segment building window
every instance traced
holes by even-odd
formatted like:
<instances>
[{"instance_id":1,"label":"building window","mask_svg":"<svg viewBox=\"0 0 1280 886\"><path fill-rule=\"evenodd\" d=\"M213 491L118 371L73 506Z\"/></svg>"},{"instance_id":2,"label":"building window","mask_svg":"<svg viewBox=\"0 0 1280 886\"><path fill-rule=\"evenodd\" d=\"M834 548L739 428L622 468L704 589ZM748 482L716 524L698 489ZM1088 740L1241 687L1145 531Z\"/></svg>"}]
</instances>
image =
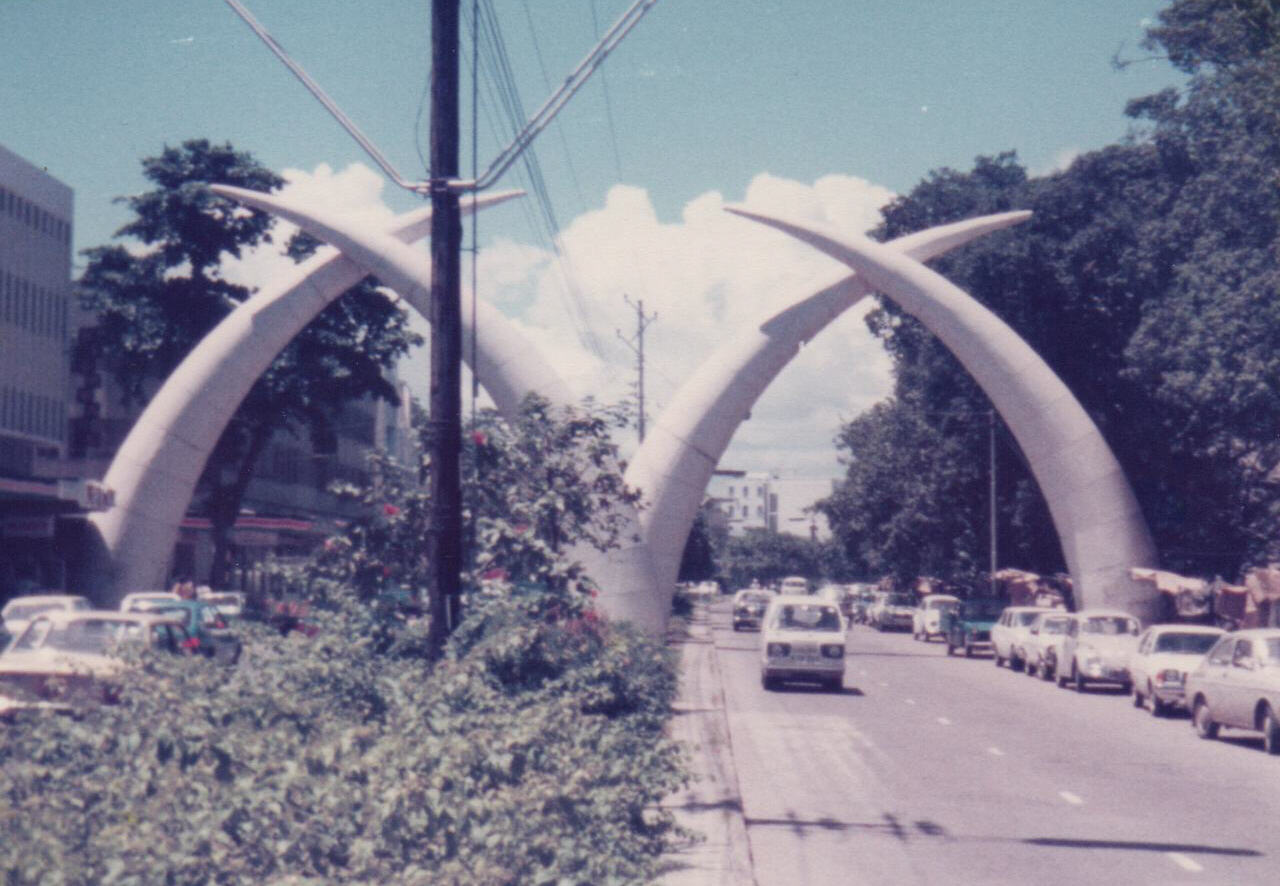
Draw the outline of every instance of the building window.
<instances>
[{"instance_id":1,"label":"building window","mask_svg":"<svg viewBox=\"0 0 1280 886\"><path fill-rule=\"evenodd\" d=\"M765 487L761 486L757 488L757 496L763 498L764 494L764 488Z\"/></svg>"}]
</instances>

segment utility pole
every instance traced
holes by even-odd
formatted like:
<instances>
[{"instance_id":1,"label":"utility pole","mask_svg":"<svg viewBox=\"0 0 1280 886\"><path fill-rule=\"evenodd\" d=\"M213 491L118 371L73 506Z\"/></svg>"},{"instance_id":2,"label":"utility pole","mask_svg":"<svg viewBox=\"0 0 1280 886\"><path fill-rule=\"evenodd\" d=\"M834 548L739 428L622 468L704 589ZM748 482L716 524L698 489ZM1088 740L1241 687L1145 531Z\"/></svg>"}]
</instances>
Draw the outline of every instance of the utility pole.
<instances>
[{"instance_id":1,"label":"utility pole","mask_svg":"<svg viewBox=\"0 0 1280 886\"><path fill-rule=\"evenodd\" d=\"M644 313L642 299L633 303L625 293L623 299L636 309L637 319L637 330L634 339L629 339L623 336L620 330L616 330L617 336L637 355L638 432L639 440L643 442L645 435L644 343L644 333L648 325L658 317L657 312L647 317Z\"/></svg>"},{"instance_id":2,"label":"utility pole","mask_svg":"<svg viewBox=\"0 0 1280 886\"><path fill-rule=\"evenodd\" d=\"M996 422L994 409L988 411L989 475L989 525L990 547L989 561L990 567L990 588L992 597L996 595L997 545L997 488L996 465Z\"/></svg>"},{"instance_id":3,"label":"utility pole","mask_svg":"<svg viewBox=\"0 0 1280 886\"><path fill-rule=\"evenodd\" d=\"M429 577L430 646L438 651L459 620L462 555L461 486L460 482L462 322L460 291L461 220L457 190L449 187L459 174L459 0L433 0L429 178L432 207L430 321L431 325L430 390L426 448L430 461L431 508L426 543Z\"/></svg>"}]
</instances>

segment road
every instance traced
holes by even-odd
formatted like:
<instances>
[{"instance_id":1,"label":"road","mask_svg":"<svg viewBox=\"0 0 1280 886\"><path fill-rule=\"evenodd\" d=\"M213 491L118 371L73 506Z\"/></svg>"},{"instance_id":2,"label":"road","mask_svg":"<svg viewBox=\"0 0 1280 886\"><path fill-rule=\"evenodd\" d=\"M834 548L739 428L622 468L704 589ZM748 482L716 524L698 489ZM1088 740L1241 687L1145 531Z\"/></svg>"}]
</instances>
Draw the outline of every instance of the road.
<instances>
[{"instance_id":1,"label":"road","mask_svg":"<svg viewBox=\"0 0 1280 886\"><path fill-rule=\"evenodd\" d=\"M1224 730L1225 741L1197 739L1186 718L1155 719L1116 690L1099 689L1083 695L992 664L991 658L948 657L942 644L916 642L907 634L883 634L859 625L848 634L845 688L839 694L798 686L767 693L760 684L756 633L733 633L725 600L711 606L711 622L752 865L759 886L811 884L1173 884L1272 884L1280 882L1280 761L1262 754L1260 738Z\"/></svg>"}]
</instances>

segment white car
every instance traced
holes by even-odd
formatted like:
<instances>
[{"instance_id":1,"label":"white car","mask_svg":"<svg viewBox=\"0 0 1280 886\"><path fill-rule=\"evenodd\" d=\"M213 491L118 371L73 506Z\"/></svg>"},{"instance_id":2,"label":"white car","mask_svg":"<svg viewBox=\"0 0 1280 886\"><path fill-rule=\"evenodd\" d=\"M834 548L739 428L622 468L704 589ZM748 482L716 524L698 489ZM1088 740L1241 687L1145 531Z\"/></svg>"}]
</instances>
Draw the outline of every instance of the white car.
<instances>
[{"instance_id":1,"label":"white car","mask_svg":"<svg viewBox=\"0 0 1280 886\"><path fill-rule=\"evenodd\" d=\"M1236 728L1261 732L1267 754L1280 754L1280 628L1260 628L1236 631L1222 636L1207 654L1199 666L1188 675L1185 694L1192 712L1192 722L1197 734L1206 739L1217 737L1220 727Z\"/></svg>"},{"instance_id":2,"label":"white car","mask_svg":"<svg viewBox=\"0 0 1280 886\"><path fill-rule=\"evenodd\" d=\"M118 608L120 612L146 612L173 602L182 598L176 592L162 591L141 591L128 593L122 598Z\"/></svg>"},{"instance_id":3,"label":"white car","mask_svg":"<svg viewBox=\"0 0 1280 886\"><path fill-rule=\"evenodd\" d=\"M809 583L807 579L801 576L789 576L782 579L779 585L779 593L786 595L807 595L809 591Z\"/></svg>"},{"instance_id":4,"label":"white car","mask_svg":"<svg viewBox=\"0 0 1280 886\"><path fill-rule=\"evenodd\" d=\"M35 617L23 632L0 657L0 696L7 697L6 708L13 708L13 700L25 697L25 702L67 702L73 697L109 700L111 696L110 678L119 674L126 663L116 654L122 646L137 645L178 653L187 649L189 639L180 621L171 616L142 613L122 613L110 610L47 611Z\"/></svg>"},{"instance_id":5,"label":"white car","mask_svg":"<svg viewBox=\"0 0 1280 886\"><path fill-rule=\"evenodd\" d=\"M889 629L911 630L915 611L915 602L912 594L901 592L879 592L868 610L867 623L882 632Z\"/></svg>"},{"instance_id":6,"label":"white car","mask_svg":"<svg viewBox=\"0 0 1280 886\"><path fill-rule=\"evenodd\" d=\"M1031 626L1039 614L1053 610L1047 607L1033 606L1008 606L1002 611L1000 619L992 626L991 635L994 661L997 667L1007 661L1011 670L1021 670L1025 664L1025 660L1019 656Z\"/></svg>"},{"instance_id":7,"label":"white car","mask_svg":"<svg viewBox=\"0 0 1280 886\"><path fill-rule=\"evenodd\" d=\"M1129 659L1136 647L1140 626L1136 618L1123 610L1093 609L1071 614L1056 671L1056 682L1060 688L1071 683L1077 691L1083 691L1090 684L1107 684L1118 685L1128 692L1132 686L1128 669Z\"/></svg>"},{"instance_id":8,"label":"white car","mask_svg":"<svg viewBox=\"0 0 1280 886\"><path fill-rule=\"evenodd\" d=\"M36 615L46 612L59 611L81 611L91 609L91 604L84 596L69 594L31 594L15 597L8 601L0 612L0 619L6 632L15 639L21 634Z\"/></svg>"},{"instance_id":9,"label":"white car","mask_svg":"<svg viewBox=\"0 0 1280 886\"><path fill-rule=\"evenodd\" d=\"M1173 708L1186 707L1185 686L1188 673L1197 667L1211 648L1225 633L1222 629L1204 626L1174 624L1150 626L1139 638L1137 648L1129 660L1129 673L1133 686L1134 707L1143 708L1149 699L1153 716L1160 717Z\"/></svg>"},{"instance_id":10,"label":"white car","mask_svg":"<svg viewBox=\"0 0 1280 886\"><path fill-rule=\"evenodd\" d=\"M233 591L215 591L207 589L198 589L198 599L213 606L218 613L226 618L237 618L242 615L246 602L246 596L243 592Z\"/></svg>"},{"instance_id":11,"label":"white car","mask_svg":"<svg viewBox=\"0 0 1280 886\"><path fill-rule=\"evenodd\" d=\"M760 644L761 680L764 689L773 690L784 680L816 681L833 690L839 690L843 684L845 665L845 623L836 605L807 595L780 595L771 601L765 613Z\"/></svg>"},{"instance_id":12,"label":"white car","mask_svg":"<svg viewBox=\"0 0 1280 886\"><path fill-rule=\"evenodd\" d=\"M1018 652L1024 663L1024 667L1028 675L1037 676L1044 680L1049 680L1055 677L1071 614L1058 610L1039 613L1031 625Z\"/></svg>"},{"instance_id":13,"label":"white car","mask_svg":"<svg viewBox=\"0 0 1280 886\"><path fill-rule=\"evenodd\" d=\"M929 642L935 636L941 637L944 633L944 613L956 611L961 601L955 596L944 594L930 594L921 600L913 615L913 639Z\"/></svg>"}]
</instances>

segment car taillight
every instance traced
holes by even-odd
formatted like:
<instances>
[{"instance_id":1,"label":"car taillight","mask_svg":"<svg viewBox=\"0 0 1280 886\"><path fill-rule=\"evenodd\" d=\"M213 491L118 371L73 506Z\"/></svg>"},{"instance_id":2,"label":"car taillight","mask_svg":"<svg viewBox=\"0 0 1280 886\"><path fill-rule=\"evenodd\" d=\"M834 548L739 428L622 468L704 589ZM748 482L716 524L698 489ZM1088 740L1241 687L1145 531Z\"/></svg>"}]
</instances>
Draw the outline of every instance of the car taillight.
<instances>
[{"instance_id":1,"label":"car taillight","mask_svg":"<svg viewBox=\"0 0 1280 886\"><path fill-rule=\"evenodd\" d=\"M1157 681L1163 683L1182 683L1184 679L1184 674L1178 670L1168 669L1160 672L1157 676Z\"/></svg>"},{"instance_id":2,"label":"car taillight","mask_svg":"<svg viewBox=\"0 0 1280 886\"><path fill-rule=\"evenodd\" d=\"M181 642L181 647L186 650L197 650L200 646L200 641L198 637L189 637Z\"/></svg>"},{"instance_id":3,"label":"car taillight","mask_svg":"<svg viewBox=\"0 0 1280 886\"><path fill-rule=\"evenodd\" d=\"M790 645L786 643L768 643L766 650L767 656L772 657L782 657L789 656L790 652Z\"/></svg>"},{"instance_id":4,"label":"car taillight","mask_svg":"<svg viewBox=\"0 0 1280 886\"><path fill-rule=\"evenodd\" d=\"M844 646L837 644L823 644L821 647L821 653L824 657L836 659L843 658L844 654Z\"/></svg>"}]
</instances>

